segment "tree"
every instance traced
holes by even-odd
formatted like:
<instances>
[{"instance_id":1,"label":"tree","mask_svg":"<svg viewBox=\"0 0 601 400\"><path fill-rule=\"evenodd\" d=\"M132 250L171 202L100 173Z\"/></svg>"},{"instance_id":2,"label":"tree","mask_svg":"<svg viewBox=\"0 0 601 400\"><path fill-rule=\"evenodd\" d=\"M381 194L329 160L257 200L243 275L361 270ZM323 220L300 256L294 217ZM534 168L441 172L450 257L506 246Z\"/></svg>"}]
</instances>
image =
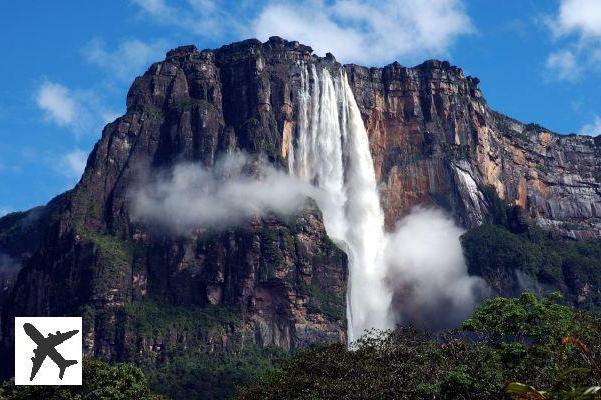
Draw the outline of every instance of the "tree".
<instances>
[{"instance_id":1,"label":"tree","mask_svg":"<svg viewBox=\"0 0 601 400\"><path fill-rule=\"evenodd\" d=\"M0 388L0 400L22 400L37 399L60 400L130 400L153 399L158 400L162 397L151 392L147 385L146 379L142 371L131 364L122 363L111 364L95 359L84 359L83 366L82 386L15 386L13 380L4 382Z\"/></svg>"}]
</instances>

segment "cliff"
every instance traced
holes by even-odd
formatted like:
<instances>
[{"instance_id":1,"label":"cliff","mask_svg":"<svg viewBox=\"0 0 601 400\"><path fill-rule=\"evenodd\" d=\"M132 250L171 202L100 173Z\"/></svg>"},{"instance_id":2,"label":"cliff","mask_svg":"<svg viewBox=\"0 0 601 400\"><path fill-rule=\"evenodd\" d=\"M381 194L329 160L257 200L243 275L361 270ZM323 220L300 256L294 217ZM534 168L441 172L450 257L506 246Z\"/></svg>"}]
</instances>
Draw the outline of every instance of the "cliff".
<instances>
[{"instance_id":1,"label":"cliff","mask_svg":"<svg viewBox=\"0 0 601 400\"><path fill-rule=\"evenodd\" d=\"M85 353L114 360L131 359L140 354L149 362L164 362L169 347L194 348L209 352L254 345L294 349L318 341L344 341L346 337L345 307L347 264L345 253L328 239L320 212L309 198L303 210L289 218L273 215L252 218L237 227L222 229L201 228L187 235L172 235L132 217L129 193L143 175L152 175L185 160L212 167L222 154L236 150L265 158L275 167L284 170L287 164L287 144L294 136L298 118L299 62L318 65L334 71L344 68L366 124L388 228L417 205L435 204L449 211L466 229L475 227L491 219L491 204L484 192L491 186L503 201L522 207L522 217L562 236L581 239L600 235L599 146L595 139L582 136L561 136L535 125L525 125L489 109L478 87L478 81L445 62L429 61L410 69L395 63L380 69L338 64L332 55L317 58L309 47L272 37L266 44L253 39L212 50L199 51L192 45L171 50L164 61L153 64L143 76L136 78L127 96L127 113L107 125L89 157L84 174L76 187L52 200L47 206L0 218L0 252L18 267L5 281L2 293L2 344L6 352L11 346L14 315L84 315ZM184 325L173 308L193 312ZM163 316L161 321L147 321L153 315Z\"/></svg>"},{"instance_id":2,"label":"cliff","mask_svg":"<svg viewBox=\"0 0 601 400\"><path fill-rule=\"evenodd\" d=\"M363 113L382 190L384 207L389 227L412 207L419 204L435 204L452 212L465 227L472 228L487 221L488 205L482 192L485 186L492 186L500 198L523 209L527 217L540 226L564 236L579 239L600 237L599 207L601 198L599 193L600 149L598 140L588 136L559 135L535 124L524 124L490 109L478 87L479 79L463 75L462 70L443 62L432 60L412 68L405 68L396 63L381 68L346 66L351 84Z\"/></svg>"}]
</instances>

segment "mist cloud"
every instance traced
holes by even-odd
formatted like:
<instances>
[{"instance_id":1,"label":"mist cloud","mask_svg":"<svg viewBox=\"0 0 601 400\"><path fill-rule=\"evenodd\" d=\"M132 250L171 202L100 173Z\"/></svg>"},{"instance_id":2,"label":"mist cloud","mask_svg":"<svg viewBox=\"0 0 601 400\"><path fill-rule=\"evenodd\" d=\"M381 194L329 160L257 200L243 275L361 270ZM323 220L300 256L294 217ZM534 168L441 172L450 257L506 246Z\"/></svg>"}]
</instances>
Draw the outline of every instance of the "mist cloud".
<instances>
[{"instance_id":1,"label":"mist cloud","mask_svg":"<svg viewBox=\"0 0 601 400\"><path fill-rule=\"evenodd\" d=\"M4 253L0 252L0 290L5 290L10 281L12 281L17 275L21 268L21 263L17 260Z\"/></svg>"},{"instance_id":2,"label":"mist cloud","mask_svg":"<svg viewBox=\"0 0 601 400\"><path fill-rule=\"evenodd\" d=\"M481 278L468 275L467 268L459 239L463 231L453 220L440 210L432 209L416 208L407 216L398 222L395 231L388 235L385 255L388 273L387 277L389 285L394 294L390 310L393 319L398 323L412 322L430 328L437 329L455 326L472 312L475 304L486 291L486 285Z\"/></svg>"},{"instance_id":3,"label":"mist cloud","mask_svg":"<svg viewBox=\"0 0 601 400\"><path fill-rule=\"evenodd\" d=\"M297 212L304 206L307 197L320 197L320 191L316 188L274 168L266 162L250 158L242 152L223 156L212 169L192 163L180 163L170 170L159 174L154 179L144 182L139 188L134 190L131 196L134 220L152 222L179 234L196 228L207 227L218 229L237 225L254 216L262 216L270 212L285 215Z\"/></svg>"}]
</instances>

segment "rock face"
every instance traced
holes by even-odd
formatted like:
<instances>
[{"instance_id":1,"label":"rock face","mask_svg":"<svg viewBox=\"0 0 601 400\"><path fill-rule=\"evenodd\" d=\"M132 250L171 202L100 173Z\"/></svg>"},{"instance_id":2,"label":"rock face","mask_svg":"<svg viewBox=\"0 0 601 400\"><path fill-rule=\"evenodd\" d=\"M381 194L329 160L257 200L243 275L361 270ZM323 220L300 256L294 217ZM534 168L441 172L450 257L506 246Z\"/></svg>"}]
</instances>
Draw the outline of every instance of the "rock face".
<instances>
[{"instance_id":1,"label":"rock face","mask_svg":"<svg viewBox=\"0 0 601 400\"><path fill-rule=\"evenodd\" d=\"M319 59L307 46L273 37L266 43L250 40L200 52L193 46L178 47L136 79L127 96L127 113L106 126L89 159L83 177L76 187L40 208L0 218L0 252L23 268L6 279L1 293L3 349L11 347L14 315L84 315L85 353L118 360L144 353L161 360L163 348L177 344L211 349L252 344L293 349L317 341L345 341L346 255L328 239L320 212L311 201L296 216L252 218L237 229L215 230L206 226L189 235L169 235L131 218L129 192L141 175L169 168L179 161L194 161L210 168L224 152L239 150L268 159L275 167L285 169L289 140L294 140L297 122L300 61L336 71L344 67L367 126L388 227L418 204L435 204L448 210L464 227L474 227L489 219L489 205L482 191L492 186L503 200L522 206L527 216L543 227L576 239L600 236L599 146L592 137L560 136L535 125L524 125L489 109L478 88L478 81L445 62L429 61L410 69L395 63L380 69L340 64L330 55ZM173 328L143 330L149 315L165 315L171 307L212 310L213 323L182 335Z\"/></svg>"},{"instance_id":2,"label":"rock face","mask_svg":"<svg viewBox=\"0 0 601 400\"><path fill-rule=\"evenodd\" d=\"M464 76L462 70L447 63L431 60L413 68L405 68L396 63L380 68L368 68L349 65L346 69L367 126L377 174L382 185L382 194L388 227L392 225L415 205L435 204L449 210L466 228L474 227L487 220L488 209L482 189L491 185L502 199L523 208L531 219L543 228L555 231L561 235L578 239L596 237L601 234L599 179L600 165L599 142L592 137L559 135L533 124L527 125L495 112L488 107L478 87L479 79Z\"/></svg>"}]
</instances>

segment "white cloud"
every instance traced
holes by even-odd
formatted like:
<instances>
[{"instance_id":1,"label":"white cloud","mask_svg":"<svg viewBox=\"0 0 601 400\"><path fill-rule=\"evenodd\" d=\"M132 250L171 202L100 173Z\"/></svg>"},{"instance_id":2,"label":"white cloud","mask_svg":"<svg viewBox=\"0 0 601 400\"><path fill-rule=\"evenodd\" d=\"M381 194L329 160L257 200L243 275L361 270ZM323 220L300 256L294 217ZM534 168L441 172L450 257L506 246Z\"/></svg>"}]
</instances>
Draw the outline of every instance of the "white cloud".
<instances>
[{"instance_id":1,"label":"white cloud","mask_svg":"<svg viewBox=\"0 0 601 400\"><path fill-rule=\"evenodd\" d=\"M47 118L62 126L66 126L75 123L77 104L68 88L60 84L47 81L40 86L35 97L37 105L45 112Z\"/></svg>"},{"instance_id":2,"label":"white cloud","mask_svg":"<svg viewBox=\"0 0 601 400\"><path fill-rule=\"evenodd\" d=\"M147 43L139 40L126 40L120 43L113 51L107 50L105 42L101 39L97 38L90 41L83 49L83 53L87 61L97 65L113 74L119 79L129 82L134 75L142 73L148 65L163 58L164 55L169 46L164 40L159 40Z\"/></svg>"},{"instance_id":3,"label":"white cloud","mask_svg":"<svg viewBox=\"0 0 601 400\"><path fill-rule=\"evenodd\" d=\"M0 206L0 218L6 215L11 212L12 212L12 208L3 206Z\"/></svg>"},{"instance_id":4,"label":"white cloud","mask_svg":"<svg viewBox=\"0 0 601 400\"><path fill-rule=\"evenodd\" d=\"M559 9L558 13L551 26L555 35L560 36L573 34L577 34L584 38L597 38L601 37L601 1L597 0L562 0Z\"/></svg>"},{"instance_id":5,"label":"white cloud","mask_svg":"<svg viewBox=\"0 0 601 400\"><path fill-rule=\"evenodd\" d=\"M73 90L59 83L53 82L46 80L40 86L34 95L35 101L39 109L43 111L45 117L48 121L69 129L77 135L88 134L98 134L104 125L112 120L116 114L103 105L99 100L100 96L94 90Z\"/></svg>"},{"instance_id":6,"label":"white cloud","mask_svg":"<svg viewBox=\"0 0 601 400\"><path fill-rule=\"evenodd\" d=\"M173 6L162 0L130 0L133 4L139 7L145 15L153 18L157 23L176 27L204 38L211 38L238 33L243 30L245 9L252 4L247 1L239 1L234 8L225 2L216 0L187 0L178 6Z\"/></svg>"},{"instance_id":7,"label":"white cloud","mask_svg":"<svg viewBox=\"0 0 601 400\"><path fill-rule=\"evenodd\" d=\"M275 35L309 45L321 56L330 51L342 62L353 62L373 65L391 62L397 59L414 61L418 58L447 55L449 49L457 39L463 35L473 33L475 29L466 11L464 0L337 0L333 1L311 0L279 2L271 1L260 4L244 1L238 3L236 9L228 8L223 2L212 0L188 0L178 7L170 5L162 0L131 0L147 16L152 17L157 23L171 25L183 31L205 38L227 38L233 40L255 36L262 40Z\"/></svg>"},{"instance_id":8,"label":"white cloud","mask_svg":"<svg viewBox=\"0 0 601 400\"><path fill-rule=\"evenodd\" d=\"M61 173L67 177L77 179L81 177L85 168L87 159L87 153L80 149L76 149L62 156L59 164Z\"/></svg>"},{"instance_id":9,"label":"white cloud","mask_svg":"<svg viewBox=\"0 0 601 400\"><path fill-rule=\"evenodd\" d=\"M446 54L449 48L459 36L475 32L462 0L401 0L383 1L361 0L338 0L332 3L307 0L299 3L271 3L264 8L253 23L254 33L263 40L272 35L277 35L309 45L321 56L330 51L341 61L374 64L388 63L396 59L410 59Z\"/></svg>"},{"instance_id":10,"label":"white cloud","mask_svg":"<svg viewBox=\"0 0 601 400\"><path fill-rule=\"evenodd\" d=\"M601 117L597 116L596 116L592 122L583 126L580 131L581 134L593 136L597 136L601 134Z\"/></svg>"},{"instance_id":11,"label":"white cloud","mask_svg":"<svg viewBox=\"0 0 601 400\"><path fill-rule=\"evenodd\" d=\"M583 76L586 71L599 70L599 61L601 61L601 0L561 0L556 15L548 19L547 23L554 38L562 43L561 48L551 53L548 57L546 67L557 80L576 81Z\"/></svg>"},{"instance_id":12,"label":"white cloud","mask_svg":"<svg viewBox=\"0 0 601 400\"><path fill-rule=\"evenodd\" d=\"M215 229L231 227L253 216L262 216L269 212L275 212L279 214L289 214L299 210L303 205L307 196L317 197L321 192L309 184L302 183L296 178L276 169L265 162L254 162L242 154L224 155L218 160L214 168L205 168L197 164L185 163L177 165L172 169L156 175L151 179L142 181L140 187L131 190L131 197L134 219L154 223L175 233L184 233L192 229L211 227ZM248 175L248 166L258 175Z\"/></svg>"},{"instance_id":13,"label":"white cloud","mask_svg":"<svg viewBox=\"0 0 601 400\"><path fill-rule=\"evenodd\" d=\"M132 0L132 4L133 3L141 7L145 11L150 14L156 16L162 16L167 19L172 18L173 10L171 7L167 6L164 0Z\"/></svg>"},{"instance_id":14,"label":"white cloud","mask_svg":"<svg viewBox=\"0 0 601 400\"><path fill-rule=\"evenodd\" d=\"M549 55L547 59L546 66L548 70L552 71L554 77L560 80L571 81L577 80L580 76L581 72L579 62L573 52L569 50L560 50Z\"/></svg>"}]
</instances>

